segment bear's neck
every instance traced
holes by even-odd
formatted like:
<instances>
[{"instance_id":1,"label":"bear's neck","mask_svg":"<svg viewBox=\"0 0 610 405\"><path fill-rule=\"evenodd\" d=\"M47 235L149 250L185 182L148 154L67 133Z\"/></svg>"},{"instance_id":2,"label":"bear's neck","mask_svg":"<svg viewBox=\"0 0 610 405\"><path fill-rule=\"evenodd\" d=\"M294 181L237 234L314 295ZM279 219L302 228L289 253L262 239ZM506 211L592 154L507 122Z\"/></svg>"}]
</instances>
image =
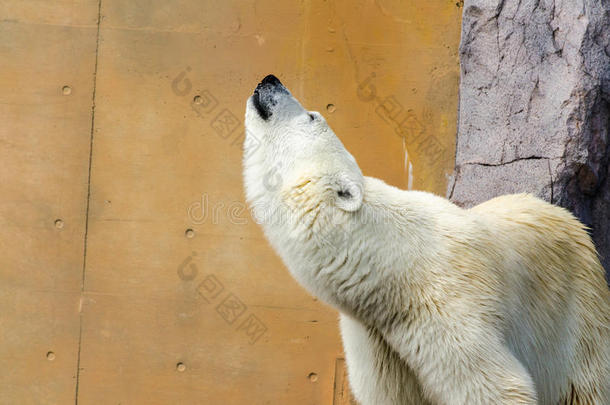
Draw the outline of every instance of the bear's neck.
<instances>
[{"instance_id":1,"label":"bear's neck","mask_svg":"<svg viewBox=\"0 0 610 405\"><path fill-rule=\"evenodd\" d=\"M295 219L295 208L281 204L276 207L281 221L272 221L265 226L267 236L295 278L311 293L332 306L367 323L383 324L395 321L398 314L403 312L413 298L410 289L422 282L425 275L422 271L429 256L436 254L441 245L435 240L438 205L450 204L445 200L427 193L402 191L373 178L365 178L363 206L356 212L344 212L335 207L312 203L299 206L295 221L286 218ZM396 308L394 314L387 308Z\"/></svg>"}]
</instances>

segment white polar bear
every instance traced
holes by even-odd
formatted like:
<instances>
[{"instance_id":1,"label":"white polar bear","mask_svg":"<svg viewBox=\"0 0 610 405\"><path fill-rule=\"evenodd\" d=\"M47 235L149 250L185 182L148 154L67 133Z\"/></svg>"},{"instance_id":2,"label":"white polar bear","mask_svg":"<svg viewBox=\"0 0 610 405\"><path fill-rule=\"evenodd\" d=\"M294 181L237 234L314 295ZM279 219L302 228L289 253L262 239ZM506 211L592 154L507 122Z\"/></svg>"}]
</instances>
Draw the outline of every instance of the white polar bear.
<instances>
[{"instance_id":1,"label":"white polar bear","mask_svg":"<svg viewBox=\"0 0 610 405\"><path fill-rule=\"evenodd\" d=\"M258 86L247 102L244 154L244 176L246 196L267 237L294 277L310 292L341 312L340 322L350 383L357 400L364 405L407 404L610 404L610 295L594 247L582 225L567 211L525 194L499 197L466 211L445 199L425 192L403 191L372 178L364 177L355 161L319 113L306 111L275 76L267 76Z\"/></svg>"}]
</instances>

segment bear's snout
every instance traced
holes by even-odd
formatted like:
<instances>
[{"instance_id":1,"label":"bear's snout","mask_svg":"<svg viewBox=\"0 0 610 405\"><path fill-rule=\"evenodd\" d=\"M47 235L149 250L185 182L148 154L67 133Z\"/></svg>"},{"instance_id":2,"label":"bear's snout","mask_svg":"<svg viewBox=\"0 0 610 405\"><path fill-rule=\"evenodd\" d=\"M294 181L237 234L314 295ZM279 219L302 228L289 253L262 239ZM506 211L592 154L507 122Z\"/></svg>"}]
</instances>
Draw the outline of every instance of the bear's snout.
<instances>
[{"instance_id":1,"label":"bear's snout","mask_svg":"<svg viewBox=\"0 0 610 405\"><path fill-rule=\"evenodd\" d=\"M288 94L287 90L276 76L270 74L265 77L257 86L252 97L253 104L261 118L265 120L269 119L273 114L272 108L277 104L279 94Z\"/></svg>"},{"instance_id":2,"label":"bear's snout","mask_svg":"<svg viewBox=\"0 0 610 405\"><path fill-rule=\"evenodd\" d=\"M269 85L273 86L282 85L282 84L278 78L272 74L270 74L266 76L257 87L257 88L263 85L269 84Z\"/></svg>"}]
</instances>

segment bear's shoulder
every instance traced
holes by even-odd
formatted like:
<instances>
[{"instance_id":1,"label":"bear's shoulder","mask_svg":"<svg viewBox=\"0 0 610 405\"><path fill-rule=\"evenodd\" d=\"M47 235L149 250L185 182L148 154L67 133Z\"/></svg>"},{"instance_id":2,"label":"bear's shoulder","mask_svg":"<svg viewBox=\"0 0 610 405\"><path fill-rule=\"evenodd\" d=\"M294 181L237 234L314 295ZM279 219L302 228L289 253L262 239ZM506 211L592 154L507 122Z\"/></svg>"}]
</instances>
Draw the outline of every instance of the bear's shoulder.
<instances>
[{"instance_id":1,"label":"bear's shoulder","mask_svg":"<svg viewBox=\"0 0 610 405\"><path fill-rule=\"evenodd\" d=\"M531 194L524 193L518 194L509 194L496 197L470 208L470 212L481 214L491 214L498 217L508 216L513 219L524 219L528 217L540 218L544 217L555 218L571 222L576 221L575 217L567 210L561 207L554 205Z\"/></svg>"},{"instance_id":2,"label":"bear's shoulder","mask_svg":"<svg viewBox=\"0 0 610 405\"><path fill-rule=\"evenodd\" d=\"M536 232L543 232L548 235L560 236L578 242L581 246L585 246L592 250L593 246L587 231L587 227L580 222L570 211L562 207L554 205L533 195L525 194L513 194L496 197L471 208L469 212L480 218L484 218L488 224L514 230L518 227L522 231L526 229Z\"/></svg>"}]
</instances>

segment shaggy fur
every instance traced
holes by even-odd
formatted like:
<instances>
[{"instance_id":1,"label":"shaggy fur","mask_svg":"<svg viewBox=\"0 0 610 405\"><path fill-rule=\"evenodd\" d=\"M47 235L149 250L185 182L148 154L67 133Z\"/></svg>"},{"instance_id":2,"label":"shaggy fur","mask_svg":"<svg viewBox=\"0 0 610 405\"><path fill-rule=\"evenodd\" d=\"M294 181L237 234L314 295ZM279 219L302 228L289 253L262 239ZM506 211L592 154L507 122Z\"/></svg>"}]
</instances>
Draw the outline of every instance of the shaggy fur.
<instances>
[{"instance_id":1,"label":"shaggy fur","mask_svg":"<svg viewBox=\"0 0 610 405\"><path fill-rule=\"evenodd\" d=\"M364 177L355 161L318 113L307 112L274 77L267 77L247 102L246 117L247 136L244 149L244 179L247 198L269 241L295 278L311 293L341 312L340 322L351 388L362 405L417 404L610 404L610 296L596 252L584 227L567 211L526 194L502 196L466 210L430 193L400 190L374 178Z\"/></svg>"}]
</instances>

